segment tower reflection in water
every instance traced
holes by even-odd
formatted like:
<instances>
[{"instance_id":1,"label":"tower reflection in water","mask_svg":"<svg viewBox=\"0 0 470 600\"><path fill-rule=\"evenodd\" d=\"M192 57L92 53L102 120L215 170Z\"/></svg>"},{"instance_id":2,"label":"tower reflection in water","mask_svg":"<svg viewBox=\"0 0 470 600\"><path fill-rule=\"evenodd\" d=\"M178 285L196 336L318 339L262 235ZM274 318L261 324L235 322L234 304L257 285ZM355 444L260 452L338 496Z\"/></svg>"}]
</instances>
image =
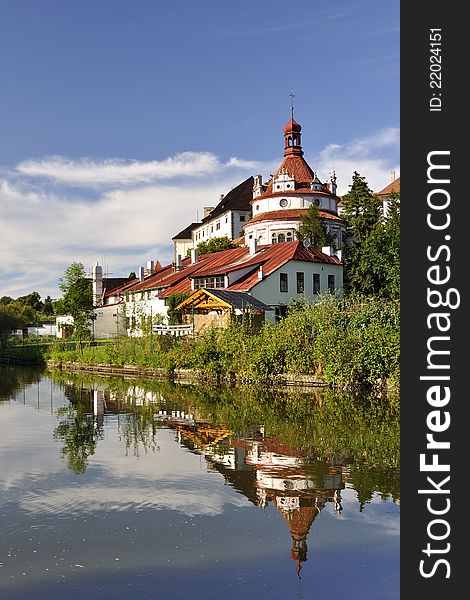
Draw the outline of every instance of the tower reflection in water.
<instances>
[{"instance_id":1,"label":"tower reflection in water","mask_svg":"<svg viewBox=\"0 0 470 600\"><path fill-rule=\"evenodd\" d=\"M311 473L301 452L275 437L267 439L264 435L263 426L251 431L249 437L234 436L230 430L220 426L216 427L207 422L198 422L192 414L186 414L181 411L173 411L170 415L162 411L157 418L168 427L176 429L178 433L178 442L192 451L204 456L211 468L222 473L227 481L259 507L266 507L271 501L288 526L292 540L291 559L295 561L298 578L303 564L307 559L308 552L307 539L312 523L328 502L332 502L335 512L342 512L341 491L346 486L347 466L318 464L315 473Z\"/></svg>"}]
</instances>

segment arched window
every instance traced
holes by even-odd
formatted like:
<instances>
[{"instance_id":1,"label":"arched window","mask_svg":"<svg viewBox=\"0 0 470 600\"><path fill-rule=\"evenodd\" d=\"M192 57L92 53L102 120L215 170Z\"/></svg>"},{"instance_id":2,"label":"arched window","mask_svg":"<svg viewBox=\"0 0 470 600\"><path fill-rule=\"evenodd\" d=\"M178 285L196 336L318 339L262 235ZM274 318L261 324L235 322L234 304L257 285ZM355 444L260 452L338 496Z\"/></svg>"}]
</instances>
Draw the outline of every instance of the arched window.
<instances>
[{"instance_id":1,"label":"arched window","mask_svg":"<svg viewBox=\"0 0 470 600\"><path fill-rule=\"evenodd\" d=\"M287 241L286 240L285 235L282 233L278 235L278 241L279 243Z\"/></svg>"}]
</instances>

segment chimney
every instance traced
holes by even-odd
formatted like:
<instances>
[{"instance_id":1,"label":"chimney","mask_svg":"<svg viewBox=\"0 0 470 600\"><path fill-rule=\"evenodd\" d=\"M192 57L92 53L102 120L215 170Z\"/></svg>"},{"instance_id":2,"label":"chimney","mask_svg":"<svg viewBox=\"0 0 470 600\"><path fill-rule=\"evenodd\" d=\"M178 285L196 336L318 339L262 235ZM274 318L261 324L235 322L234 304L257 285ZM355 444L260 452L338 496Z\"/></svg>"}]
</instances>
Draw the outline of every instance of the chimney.
<instances>
[{"instance_id":1,"label":"chimney","mask_svg":"<svg viewBox=\"0 0 470 600\"><path fill-rule=\"evenodd\" d=\"M179 271L182 269L182 257L179 253L176 257L176 270Z\"/></svg>"},{"instance_id":2,"label":"chimney","mask_svg":"<svg viewBox=\"0 0 470 600\"><path fill-rule=\"evenodd\" d=\"M393 169L391 172L391 182L393 183L395 181L396 177L395 171Z\"/></svg>"},{"instance_id":3,"label":"chimney","mask_svg":"<svg viewBox=\"0 0 470 600\"><path fill-rule=\"evenodd\" d=\"M92 277L92 281L93 295L94 305L98 306L102 304L103 287L103 282L102 267L97 263L93 266Z\"/></svg>"},{"instance_id":4,"label":"chimney","mask_svg":"<svg viewBox=\"0 0 470 600\"><path fill-rule=\"evenodd\" d=\"M191 248L191 264L194 264L198 262L198 255L197 248L193 248L192 250Z\"/></svg>"},{"instance_id":5,"label":"chimney","mask_svg":"<svg viewBox=\"0 0 470 600\"><path fill-rule=\"evenodd\" d=\"M327 255L328 256L332 256L333 254L333 248L330 246L323 246L321 250L322 253Z\"/></svg>"},{"instance_id":6,"label":"chimney","mask_svg":"<svg viewBox=\"0 0 470 600\"><path fill-rule=\"evenodd\" d=\"M155 264L153 260L149 260L148 262L147 260L147 272L150 274L154 273L155 269Z\"/></svg>"},{"instance_id":7,"label":"chimney","mask_svg":"<svg viewBox=\"0 0 470 600\"><path fill-rule=\"evenodd\" d=\"M250 238L249 238L248 242L249 252L250 255L255 255L258 249L258 243L256 238L254 237Z\"/></svg>"},{"instance_id":8,"label":"chimney","mask_svg":"<svg viewBox=\"0 0 470 600\"><path fill-rule=\"evenodd\" d=\"M258 276L258 280L260 280L260 281L264 278L263 265L260 265L258 269L257 276Z\"/></svg>"},{"instance_id":9,"label":"chimney","mask_svg":"<svg viewBox=\"0 0 470 600\"><path fill-rule=\"evenodd\" d=\"M338 259L339 260L341 261L342 259L342 250L339 249L335 251L335 255Z\"/></svg>"},{"instance_id":10,"label":"chimney","mask_svg":"<svg viewBox=\"0 0 470 600\"><path fill-rule=\"evenodd\" d=\"M144 267L140 266L138 269L138 277L140 282L143 282L144 280L145 275L144 272Z\"/></svg>"},{"instance_id":11,"label":"chimney","mask_svg":"<svg viewBox=\"0 0 470 600\"><path fill-rule=\"evenodd\" d=\"M214 207L212 206L208 206L210 207L203 207L204 218L206 218L210 213L213 209Z\"/></svg>"}]
</instances>

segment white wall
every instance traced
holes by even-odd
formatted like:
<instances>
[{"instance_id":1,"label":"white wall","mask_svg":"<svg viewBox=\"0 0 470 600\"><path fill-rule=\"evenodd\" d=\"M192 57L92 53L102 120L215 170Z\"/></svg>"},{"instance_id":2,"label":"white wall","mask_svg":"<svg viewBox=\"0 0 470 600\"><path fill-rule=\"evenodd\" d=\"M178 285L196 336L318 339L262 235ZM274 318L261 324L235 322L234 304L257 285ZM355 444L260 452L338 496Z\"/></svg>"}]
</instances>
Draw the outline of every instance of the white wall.
<instances>
[{"instance_id":1,"label":"white wall","mask_svg":"<svg viewBox=\"0 0 470 600\"><path fill-rule=\"evenodd\" d=\"M111 338L118 337L125 335L124 325L125 321L124 316L124 306L121 304L116 304L114 305L106 305L95 308L96 319L93 323L93 331L95 339Z\"/></svg>"},{"instance_id":2,"label":"white wall","mask_svg":"<svg viewBox=\"0 0 470 600\"><path fill-rule=\"evenodd\" d=\"M186 258L187 251L192 249L194 246L192 240L187 240L182 239L178 240L174 240L174 255L173 260L176 262L177 255L181 255L182 259Z\"/></svg>"},{"instance_id":3,"label":"white wall","mask_svg":"<svg viewBox=\"0 0 470 600\"><path fill-rule=\"evenodd\" d=\"M307 208L316 200L318 200L318 206L319 210L326 210L337 214L337 206L336 199L333 197L312 193L307 195L291 194L286 193L285 195L265 198L257 198L253 203L253 216L266 212L289 209L294 209ZM281 200L287 200L287 206L281 206Z\"/></svg>"},{"instance_id":4,"label":"white wall","mask_svg":"<svg viewBox=\"0 0 470 600\"><path fill-rule=\"evenodd\" d=\"M335 275L335 288L342 292L343 284L343 266L339 265L324 263L313 263L293 260L284 265L258 283L250 292L253 296L268 305L273 306L285 305L289 304L293 301L298 300L301 294L297 293L297 285L296 272L304 272L304 295L313 298L317 297L313 294L313 274L316 273L320 274L320 292L323 293L328 290L328 275ZM280 273L287 273L288 277L288 292L280 292Z\"/></svg>"},{"instance_id":5,"label":"white wall","mask_svg":"<svg viewBox=\"0 0 470 600\"><path fill-rule=\"evenodd\" d=\"M129 294L129 299L125 303L125 313L128 320L127 335L140 337L142 333L141 325L142 319L148 319L151 317L154 323L162 320L166 324L168 309L163 299L159 298L156 291L144 291L133 294Z\"/></svg>"},{"instance_id":6,"label":"white wall","mask_svg":"<svg viewBox=\"0 0 470 600\"><path fill-rule=\"evenodd\" d=\"M220 215L220 216L200 225L200 226L193 230L192 237L194 248L201 242L205 242L213 238L222 237L227 237L231 239L237 238L244 225L249 219L250 211L232 211L230 210ZM244 221L240 220L240 216L245 217Z\"/></svg>"}]
</instances>

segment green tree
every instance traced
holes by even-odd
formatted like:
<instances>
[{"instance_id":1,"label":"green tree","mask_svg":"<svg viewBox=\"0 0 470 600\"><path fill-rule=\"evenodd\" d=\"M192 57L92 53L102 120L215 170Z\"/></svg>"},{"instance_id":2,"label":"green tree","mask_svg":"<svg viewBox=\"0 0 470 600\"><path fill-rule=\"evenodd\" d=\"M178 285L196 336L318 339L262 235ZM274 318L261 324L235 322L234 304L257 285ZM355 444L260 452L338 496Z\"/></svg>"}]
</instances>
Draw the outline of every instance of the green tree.
<instances>
[{"instance_id":1,"label":"green tree","mask_svg":"<svg viewBox=\"0 0 470 600\"><path fill-rule=\"evenodd\" d=\"M386 216L378 223L369 237L370 253L375 259L370 261L372 270L375 276L376 282L377 295L396 300L400 298L400 198L398 194L392 194L388 200L388 207Z\"/></svg>"},{"instance_id":2,"label":"green tree","mask_svg":"<svg viewBox=\"0 0 470 600\"><path fill-rule=\"evenodd\" d=\"M352 183L350 190L342 199L344 206L344 211L342 215L348 222L349 228L349 233L353 236L355 241L360 242L369 234L381 218L381 203L379 199L373 195L364 177L363 178L356 170L353 174Z\"/></svg>"},{"instance_id":3,"label":"green tree","mask_svg":"<svg viewBox=\"0 0 470 600\"><path fill-rule=\"evenodd\" d=\"M130 281L136 279L136 273L133 271L132 270L129 274L128 279Z\"/></svg>"},{"instance_id":4,"label":"green tree","mask_svg":"<svg viewBox=\"0 0 470 600\"><path fill-rule=\"evenodd\" d=\"M301 221L300 226L296 233L298 239L302 241L308 241L313 246L320 249L330 243L330 237L328 234L327 229L324 223L320 218L318 208L312 204L308 209Z\"/></svg>"},{"instance_id":5,"label":"green tree","mask_svg":"<svg viewBox=\"0 0 470 600\"><path fill-rule=\"evenodd\" d=\"M60 420L59 424L54 431L54 439L62 440L64 444L61 453L63 458L66 459L67 465L75 474L84 474L88 465L88 457L94 454L98 438L98 433L96 429L93 414L87 411L87 408L84 403L79 402L74 405L58 408L57 413Z\"/></svg>"},{"instance_id":6,"label":"green tree","mask_svg":"<svg viewBox=\"0 0 470 600\"><path fill-rule=\"evenodd\" d=\"M17 301L29 306L36 312L42 312L44 305L42 301L41 302L41 297L39 293L35 291L27 295L23 296L17 298Z\"/></svg>"},{"instance_id":7,"label":"green tree","mask_svg":"<svg viewBox=\"0 0 470 600\"><path fill-rule=\"evenodd\" d=\"M54 309L51 297L48 294L44 300L44 306L43 311L46 316L52 316L54 313Z\"/></svg>"},{"instance_id":8,"label":"green tree","mask_svg":"<svg viewBox=\"0 0 470 600\"><path fill-rule=\"evenodd\" d=\"M169 325L177 325L182 324L182 315L181 311L177 311L176 308L177 305L188 297L190 295L186 293L174 293L169 296L167 300L168 304L168 313L167 311Z\"/></svg>"},{"instance_id":9,"label":"green tree","mask_svg":"<svg viewBox=\"0 0 470 600\"><path fill-rule=\"evenodd\" d=\"M35 314L32 308L18 301L13 301L7 304L0 304L0 343L3 348L7 346L8 340L13 330L24 329L35 321Z\"/></svg>"},{"instance_id":10,"label":"green tree","mask_svg":"<svg viewBox=\"0 0 470 600\"><path fill-rule=\"evenodd\" d=\"M228 237L224 236L225 237L219 237L213 238L205 242L200 242L197 246L198 255L201 255L220 251L234 248L236 247Z\"/></svg>"},{"instance_id":11,"label":"green tree","mask_svg":"<svg viewBox=\"0 0 470 600\"><path fill-rule=\"evenodd\" d=\"M399 275L397 262L399 242L399 213L393 208L393 217L384 219L381 208L381 201L373 195L364 177L355 171L349 193L342 198L345 208L342 216L348 221L348 232L351 242L345 246L343 255L344 271L344 285L346 293L358 293L367 295L394 298L398 297L398 289L395 277Z\"/></svg>"},{"instance_id":12,"label":"green tree","mask_svg":"<svg viewBox=\"0 0 470 600\"><path fill-rule=\"evenodd\" d=\"M79 343L80 351L82 351L82 340L90 338L92 321L96 318L93 308L93 300L91 283L86 277L83 264L74 262L66 270L63 277L59 281L59 288L63 294L63 308L65 312L73 317L74 323L74 334Z\"/></svg>"}]
</instances>

